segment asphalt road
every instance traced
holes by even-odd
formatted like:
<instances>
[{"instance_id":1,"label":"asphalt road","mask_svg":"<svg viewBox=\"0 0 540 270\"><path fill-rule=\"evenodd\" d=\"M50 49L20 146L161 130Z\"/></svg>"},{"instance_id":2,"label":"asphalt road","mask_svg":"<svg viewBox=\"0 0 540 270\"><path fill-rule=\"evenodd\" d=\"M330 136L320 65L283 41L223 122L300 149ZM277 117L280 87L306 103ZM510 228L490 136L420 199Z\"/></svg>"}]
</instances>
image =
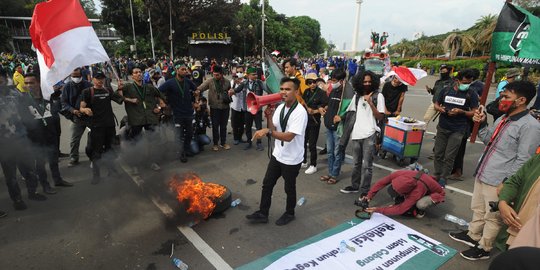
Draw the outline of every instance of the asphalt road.
<instances>
[{"instance_id":1,"label":"asphalt road","mask_svg":"<svg viewBox=\"0 0 540 270\"><path fill-rule=\"evenodd\" d=\"M159 158L149 158L139 167L140 175L133 175L125 159L120 159L117 165L121 170L121 176L107 178L97 185L90 185L91 171L88 160L81 153L81 164L73 168L67 168L67 159L60 160L63 178L74 183L74 188L60 188L58 194L48 196L49 200L42 202L26 201L29 207L26 211L13 211L6 188L0 188L0 209L9 211L8 217L0 219L0 259L3 269L174 269L170 258L171 246L174 246L174 256L183 260L193 269L228 269L240 266L281 248L297 243L346 221L352 217L356 208L353 204L356 195L340 194L339 189L349 184L352 167L349 162L342 167L341 181L334 185L328 185L319 181L319 176L327 172L326 156L319 156L318 172L313 175L300 174L297 180L298 197L306 197L306 204L297 208L296 220L286 226L278 227L273 223L284 211L285 197L282 182L278 182L274 192L269 224L251 226L243 216L258 209L262 179L268 162L267 153L254 150L244 151L242 145L214 153L208 149L183 164L174 158L174 145L169 134L161 143L153 144L159 152ZM467 247L450 239L446 233L459 229L457 225L443 220L444 214L449 213L469 220L473 216L469 206L473 189L472 173L483 148L482 144L468 144L465 159L465 182L449 182L446 202L429 210L423 219L395 217L398 221L458 250L463 250ZM183 226L188 219L167 186L167 182L173 174L195 172L205 181L226 185L232 192L233 199L239 198L243 201L240 206L228 210L222 215L201 222L191 228ZM422 87L427 84L432 86L435 78L430 77L420 81L417 86L411 87L405 98L404 114L421 120L431 98ZM470 262L457 255L439 269L487 269L490 261ZM389 173L389 169L400 169L395 162L388 158L377 161L373 173L373 182ZM427 158L433 146L433 134L425 135L419 162L429 169L433 169L433 162ZM61 151L68 152L70 131L68 122L62 119ZM145 150L133 147L127 157L145 157ZM382 192L371 205L391 203ZM153 171L148 167L153 160L159 161L161 171ZM114 105L115 113L120 119L125 113L123 107ZM324 133L320 133L319 146L324 146ZM436 126L431 124L427 132L433 132ZM27 192L21 181L24 198Z\"/></svg>"}]
</instances>

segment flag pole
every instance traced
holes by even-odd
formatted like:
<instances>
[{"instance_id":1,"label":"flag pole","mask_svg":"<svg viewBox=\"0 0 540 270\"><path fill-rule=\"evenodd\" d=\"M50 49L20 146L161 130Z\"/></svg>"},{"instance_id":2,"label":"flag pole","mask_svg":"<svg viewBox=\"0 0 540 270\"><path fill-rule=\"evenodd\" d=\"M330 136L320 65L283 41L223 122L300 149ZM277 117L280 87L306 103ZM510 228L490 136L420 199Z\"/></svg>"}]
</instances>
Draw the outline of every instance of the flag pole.
<instances>
[{"instance_id":1,"label":"flag pole","mask_svg":"<svg viewBox=\"0 0 540 270\"><path fill-rule=\"evenodd\" d=\"M484 106L486 103L488 94L491 84L496 65L496 61L491 61L489 64L487 73L483 90L482 95L480 99L480 105ZM479 129L480 123L476 122L475 121L471 134L470 139L470 143L475 143L476 139ZM508 3L512 3L512 0L507 0L504 2ZM486 114L485 110L484 109L484 114Z\"/></svg>"}]
</instances>

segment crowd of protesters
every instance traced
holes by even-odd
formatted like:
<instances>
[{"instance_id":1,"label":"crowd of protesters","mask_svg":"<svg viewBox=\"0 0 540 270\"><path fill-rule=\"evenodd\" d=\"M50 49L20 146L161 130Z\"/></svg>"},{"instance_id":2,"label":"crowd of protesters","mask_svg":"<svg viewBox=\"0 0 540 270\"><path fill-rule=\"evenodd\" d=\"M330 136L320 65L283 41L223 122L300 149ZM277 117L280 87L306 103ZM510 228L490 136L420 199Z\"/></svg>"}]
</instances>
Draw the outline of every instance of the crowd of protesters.
<instances>
[{"instance_id":1,"label":"crowd of protesters","mask_svg":"<svg viewBox=\"0 0 540 270\"><path fill-rule=\"evenodd\" d=\"M478 104L483 89L478 69L455 70L449 65L439 66L440 78L433 87L425 87L433 97L424 116L426 124L438 120L433 155L435 169L433 175L400 171L379 180L372 186L373 161L380 146L386 118L402 114L408 85L398 77L391 77L381 83L380 76L368 70L355 60L342 57L324 58L309 59L275 58L287 78L296 78L292 85L298 84L297 98L307 113L306 129L300 131L302 160L299 166L308 175L318 173L318 155L327 153L328 171L320 175L321 182L332 185L342 181L341 170L348 144L353 156L353 168L350 184L341 189L341 193L359 193L359 201L369 201L385 186L396 204L388 207L370 207L367 211L392 215L409 213L421 219L427 208L444 201L446 184L450 180L462 180L466 141L475 122L480 125L479 137L487 146L474 171L475 182L471 207L473 218L468 230L449 234L452 239L467 244L471 248L461 253L466 260L488 259L493 246L505 250L509 245L526 241L517 232L526 228L529 220L536 220L539 210L533 199L538 197L540 129L538 116L539 98L530 106L540 88L528 81L519 79L520 69L510 69L497 91L497 98L494 102L498 115ZM85 150L92 163L92 183L97 185L102 177L101 168L106 167L113 176L117 173L113 162L117 156L111 151L117 132L111 101L124 104L127 116L122 138L132 145L142 140L153 142L162 138L157 134L162 124L173 127L178 160L184 164L206 144L213 143L211 151L225 151L241 144L243 150L264 151L260 135L253 136L252 129L263 130L262 108L254 114L248 110L247 96L250 92L259 96L273 93L265 83L261 58L223 60L182 58L172 61L166 58L138 60L124 57L111 59L111 63L77 68L63 81L58 83L52 96L43 98L40 87L39 68L33 57L1 53L0 95L2 150L0 159L9 193L15 210L26 210L17 179L17 168L25 181L29 200L45 201L47 197L36 190L40 184L45 194L52 195L58 191L47 180L46 163L56 187L72 187L71 183L63 179L58 166L60 142L60 116L71 120L69 166L79 166L79 148L85 128L91 129ZM144 156L155 156L148 152L132 164L133 174L146 162L154 170L160 170L157 160L149 160ZM322 124L326 135L326 148L319 153L316 148ZM249 214L250 221L268 222L268 211ZM287 217L280 225L285 225L294 218L290 208ZM497 201L500 211L491 211L489 204ZM232 133L232 147L227 132L230 118ZM488 125L487 112L494 115L494 124ZM110 84L119 75L116 92ZM211 128L211 138L206 135L207 128ZM288 141L276 134L276 139ZM144 151L156 151L154 146ZM268 136L273 132L264 129Z\"/></svg>"}]
</instances>

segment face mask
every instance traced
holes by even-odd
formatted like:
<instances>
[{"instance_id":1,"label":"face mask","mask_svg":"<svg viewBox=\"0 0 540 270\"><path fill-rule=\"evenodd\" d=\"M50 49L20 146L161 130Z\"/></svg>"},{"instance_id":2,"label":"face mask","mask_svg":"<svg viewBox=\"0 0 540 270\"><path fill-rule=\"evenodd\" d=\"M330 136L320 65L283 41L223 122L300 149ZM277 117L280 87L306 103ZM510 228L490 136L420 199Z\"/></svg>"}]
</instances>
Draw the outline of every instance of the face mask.
<instances>
[{"instance_id":1,"label":"face mask","mask_svg":"<svg viewBox=\"0 0 540 270\"><path fill-rule=\"evenodd\" d=\"M445 73L440 73L440 77L443 79L449 78L449 73L447 72Z\"/></svg>"},{"instance_id":2,"label":"face mask","mask_svg":"<svg viewBox=\"0 0 540 270\"><path fill-rule=\"evenodd\" d=\"M340 87L341 85L338 81L337 83L333 83L332 85L332 89L336 89Z\"/></svg>"},{"instance_id":3,"label":"face mask","mask_svg":"<svg viewBox=\"0 0 540 270\"><path fill-rule=\"evenodd\" d=\"M235 74L239 77L237 78L243 78L244 77L244 73L239 72Z\"/></svg>"},{"instance_id":4,"label":"face mask","mask_svg":"<svg viewBox=\"0 0 540 270\"><path fill-rule=\"evenodd\" d=\"M470 84L460 84L458 88L460 91L467 91L469 88Z\"/></svg>"},{"instance_id":5,"label":"face mask","mask_svg":"<svg viewBox=\"0 0 540 270\"><path fill-rule=\"evenodd\" d=\"M515 108L514 105L514 101L510 100L501 100L499 101L499 105L498 107L499 111L503 112L504 113L510 113Z\"/></svg>"},{"instance_id":6,"label":"face mask","mask_svg":"<svg viewBox=\"0 0 540 270\"><path fill-rule=\"evenodd\" d=\"M71 80L76 84L80 83L82 81L82 77L71 77Z\"/></svg>"}]
</instances>

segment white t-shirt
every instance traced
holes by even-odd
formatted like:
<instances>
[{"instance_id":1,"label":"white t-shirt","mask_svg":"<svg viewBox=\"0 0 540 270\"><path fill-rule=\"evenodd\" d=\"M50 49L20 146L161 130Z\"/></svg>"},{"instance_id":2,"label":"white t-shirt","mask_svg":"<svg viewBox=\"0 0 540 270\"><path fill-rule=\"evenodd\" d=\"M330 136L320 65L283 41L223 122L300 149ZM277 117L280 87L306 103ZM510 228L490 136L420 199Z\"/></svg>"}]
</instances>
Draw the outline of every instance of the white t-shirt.
<instances>
[{"instance_id":1,"label":"white t-shirt","mask_svg":"<svg viewBox=\"0 0 540 270\"><path fill-rule=\"evenodd\" d=\"M360 103L356 107L356 93L352 100L347 110L348 111L356 111L356 118L354 126L351 135L351 140L358 140L368 138L376 132L380 131L380 129L377 125L376 120L373 114L372 110L367 101L365 101L363 96L359 98L358 102ZM385 113L385 103L384 96L380 92L377 97L377 110L381 113Z\"/></svg>"},{"instance_id":2,"label":"white t-shirt","mask_svg":"<svg viewBox=\"0 0 540 270\"><path fill-rule=\"evenodd\" d=\"M290 114L285 131L286 132L291 132L297 135L289 142L284 142L282 147L281 142L283 141L275 139L274 145L273 156L281 163L288 165L295 165L299 164L303 161L304 151L305 132L308 120L307 110L300 104L298 104L294 111ZM284 115L285 116L289 110L283 102L277 108L274 113L272 120L277 131L281 132L280 117L281 112L285 107Z\"/></svg>"},{"instance_id":3,"label":"white t-shirt","mask_svg":"<svg viewBox=\"0 0 540 270\"><path fill-rule=\"evenodd\" d=\"M236 93L232 95L232 101L230 104L231 109L232 109L239 112L242 111L241 97L239 96L243 93L239 92L241 93ZM233 81L235 80L231 80L231 87L234 91L239 84L237 84Z\"/></svg>"}]
</instances>

